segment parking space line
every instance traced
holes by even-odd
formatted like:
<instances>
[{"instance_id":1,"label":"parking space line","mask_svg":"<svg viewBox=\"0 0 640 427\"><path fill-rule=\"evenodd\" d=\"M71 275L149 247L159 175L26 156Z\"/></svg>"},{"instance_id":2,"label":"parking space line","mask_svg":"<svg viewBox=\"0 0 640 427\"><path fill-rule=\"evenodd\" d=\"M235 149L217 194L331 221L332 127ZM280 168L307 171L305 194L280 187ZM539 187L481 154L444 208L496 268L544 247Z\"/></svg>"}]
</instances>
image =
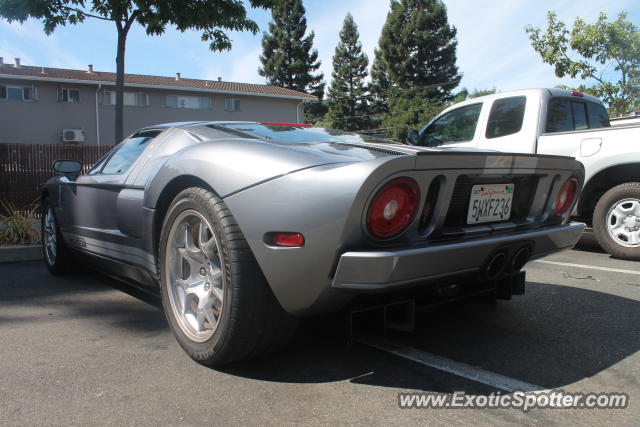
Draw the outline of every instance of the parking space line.
<instances>
[{"instance_id":1,"label":"parking space line","mask_svg":"<svg viewBox=\"0 0 640 427\"><path fill-rule=\"evenodd\" d=\"M603 267L588 265L569 263L553 261L545 260L536 260L535 263L541 263L561 266L579 268L598 270L603 271L620 273L636 275L640 275L640 271L613 268Z\"/></svg>"},{"instance_id":2,"label":"parking space line","mask_svg":"<svg viewBox=\"0 0 640 427\"><path fill-rule=\"evenodd\" d=\"M410 347L388 341L378 340L361 341L361 343L403 358L417 363L481 383L508 392L522 391L527 392L537 392L547 390L547 388L536 385L505 376L476 367L439 356Z\"/></svg>"}]
</instances>

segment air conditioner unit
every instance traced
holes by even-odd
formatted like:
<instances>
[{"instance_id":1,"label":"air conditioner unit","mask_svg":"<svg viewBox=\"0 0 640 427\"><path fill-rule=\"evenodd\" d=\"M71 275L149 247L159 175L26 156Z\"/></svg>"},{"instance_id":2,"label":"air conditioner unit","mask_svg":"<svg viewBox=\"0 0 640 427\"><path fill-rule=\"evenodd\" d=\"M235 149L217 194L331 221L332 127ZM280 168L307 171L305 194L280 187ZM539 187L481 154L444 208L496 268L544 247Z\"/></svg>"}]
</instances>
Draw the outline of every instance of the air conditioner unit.
<instances>
[{"instance_id":1,"label":"air conditioner unit","mask_svg":"<svg viewBox=\"0 0 640 427\"><path fill-rule=\"evenodd\" d=\"M62 134L62 141L65 142L77 142L75 143L84 142L85 140L83 130L79 129L63 129Z\"/></svg>"}]
</instances>

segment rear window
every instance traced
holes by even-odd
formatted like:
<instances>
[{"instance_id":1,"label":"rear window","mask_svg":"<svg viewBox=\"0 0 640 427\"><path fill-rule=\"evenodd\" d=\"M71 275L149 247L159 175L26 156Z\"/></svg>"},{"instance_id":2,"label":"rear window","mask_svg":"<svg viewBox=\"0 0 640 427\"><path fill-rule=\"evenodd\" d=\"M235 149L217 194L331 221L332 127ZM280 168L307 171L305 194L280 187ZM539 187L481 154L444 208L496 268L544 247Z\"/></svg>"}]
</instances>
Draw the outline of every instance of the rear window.
<instances>
[{"instance_id":1,"label":"rear window","mask_svg":"<svg viewBox=\"0 0 640 427\"><path fill-rule=\"evenodd\" d=\"M582 130L590 128L587 121L586 104L579 102L572 102L572 109L574 125L574 130Z\"/></svg>"},{"instance_id":2,"label":"rear window","mask_svg":"<svg viewBox=\"0 0 640 427\"><path fill-rule=\"evenodd\" d=\"M601 105L590 102L585 102L559 98L550 100L547 117L546 132L560 132L608 127L610 126L609 120L605 108Z\"/></svg>"},{"instance_id":3,"label":"rear window","mask_svg":"<svg viewBox=\"0 0 640 427\"><path fill-rule=\"evenodd\" d=\"M562 132L575 130L573 128L573 118L570 101L562 99L552 99L549 104L547 117L546 132Z\"/></svg>"},{"instance_id":4,"label":"rear window","mask_svg":"<svg viewBox=\"0 0 640 427\"><path fill-rule=\"evenodd\" d=\"M397 144L397 142L349 133L327 128L303 126L293 124L287 125L281 124L275 125L256 123L239 123L222 123L220 126L233 129L247 134L271 141L285 143L326 142L377 142L389 144L390 143ZM217 125L209 125L215 128Z\"/></svg>"},{"instance_id":5,"label":"rear window","mask_svg":"<svg viewBox=\"0 0 640 427\"><path fill-rule=\"evenodd\" d=\"M523 122L526 103L526 97L523 96L505 98L496 100L492 106L487 125L486 136L488 139L501 137L517 133L521 130Z\"/></svg>"},{"instance_id":6,"label":"rear window","mask_svg":"<svg viewBox=\"0 0 640 427\"><path fill-rule=\"evenodd\" d=\"M595 128L610 127L609 117L605 108L601 105L596 104L592 103L586 103L587 107L589 123L590 128Z\"/></svg>"}]
</instances>

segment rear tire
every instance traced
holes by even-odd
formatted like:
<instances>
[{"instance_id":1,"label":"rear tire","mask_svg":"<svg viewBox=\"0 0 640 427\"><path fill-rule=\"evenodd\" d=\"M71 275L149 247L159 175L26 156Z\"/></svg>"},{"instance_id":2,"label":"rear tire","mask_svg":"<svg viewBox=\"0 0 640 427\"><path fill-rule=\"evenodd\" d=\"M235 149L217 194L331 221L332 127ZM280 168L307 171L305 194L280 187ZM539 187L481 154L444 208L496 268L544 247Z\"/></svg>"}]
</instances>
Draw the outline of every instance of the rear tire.
<instances>
[{"instance_id":1,"label":"rear tire","mask_svg":"<svg viewBox=\"0 0 640 427\"><path fill-rule=\"evenodd\" d=\"M211 192L201 188L187 188L177 195L169 207L162 226L158 257L162 299L165 313L170 326L179 343L191 358L204 365L213 366L257 357L276 350L289 340L295 329L295 319L283 310L273 294L242 233L224 202Z\"/></svg>"},{"instance_id":2,"label":"rear tire","mask_svg":"<svg viewBox=\"0 0 640 427\"><path fill-rule=\"evenodd\" d=\"M620 184L606 192L597 203L593 216L593 226L596 237L601 247L615 258L630 260L640 260L640 182Z\"/></svg>"},{"instance_id":3,"label":"rear tire","mask_svg":"<svg viewBox=\"0 0 640 427\"><path fill-rule=\"evenodd\" d=\"M45 199L42 204L41 235L43 253L45 262L50 273L54 275L61 275L67 273L71 264L71 256L63 240L55 213L48 199Z\"/></svg>"}]
</instances>

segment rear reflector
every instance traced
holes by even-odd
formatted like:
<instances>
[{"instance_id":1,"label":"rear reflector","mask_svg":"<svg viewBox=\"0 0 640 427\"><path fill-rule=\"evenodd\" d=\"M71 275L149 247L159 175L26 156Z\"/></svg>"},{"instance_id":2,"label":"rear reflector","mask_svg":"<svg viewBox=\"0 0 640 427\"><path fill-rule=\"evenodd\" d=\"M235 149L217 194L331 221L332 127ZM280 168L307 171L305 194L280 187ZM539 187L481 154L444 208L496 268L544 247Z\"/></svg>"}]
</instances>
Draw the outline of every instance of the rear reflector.
<instances>
[{"instance_id":1,"label":"rear reflector","mask_svg":"<svg viewBox=\"0 0 640 427\"><path fill-rule=\"evenodd\" d=\"M271 235L271 241L274 245L278 246L289 247L300 247L304 245L305 241L303 234L298 233L275 233Z\"/></svg>"}]
</instances>

